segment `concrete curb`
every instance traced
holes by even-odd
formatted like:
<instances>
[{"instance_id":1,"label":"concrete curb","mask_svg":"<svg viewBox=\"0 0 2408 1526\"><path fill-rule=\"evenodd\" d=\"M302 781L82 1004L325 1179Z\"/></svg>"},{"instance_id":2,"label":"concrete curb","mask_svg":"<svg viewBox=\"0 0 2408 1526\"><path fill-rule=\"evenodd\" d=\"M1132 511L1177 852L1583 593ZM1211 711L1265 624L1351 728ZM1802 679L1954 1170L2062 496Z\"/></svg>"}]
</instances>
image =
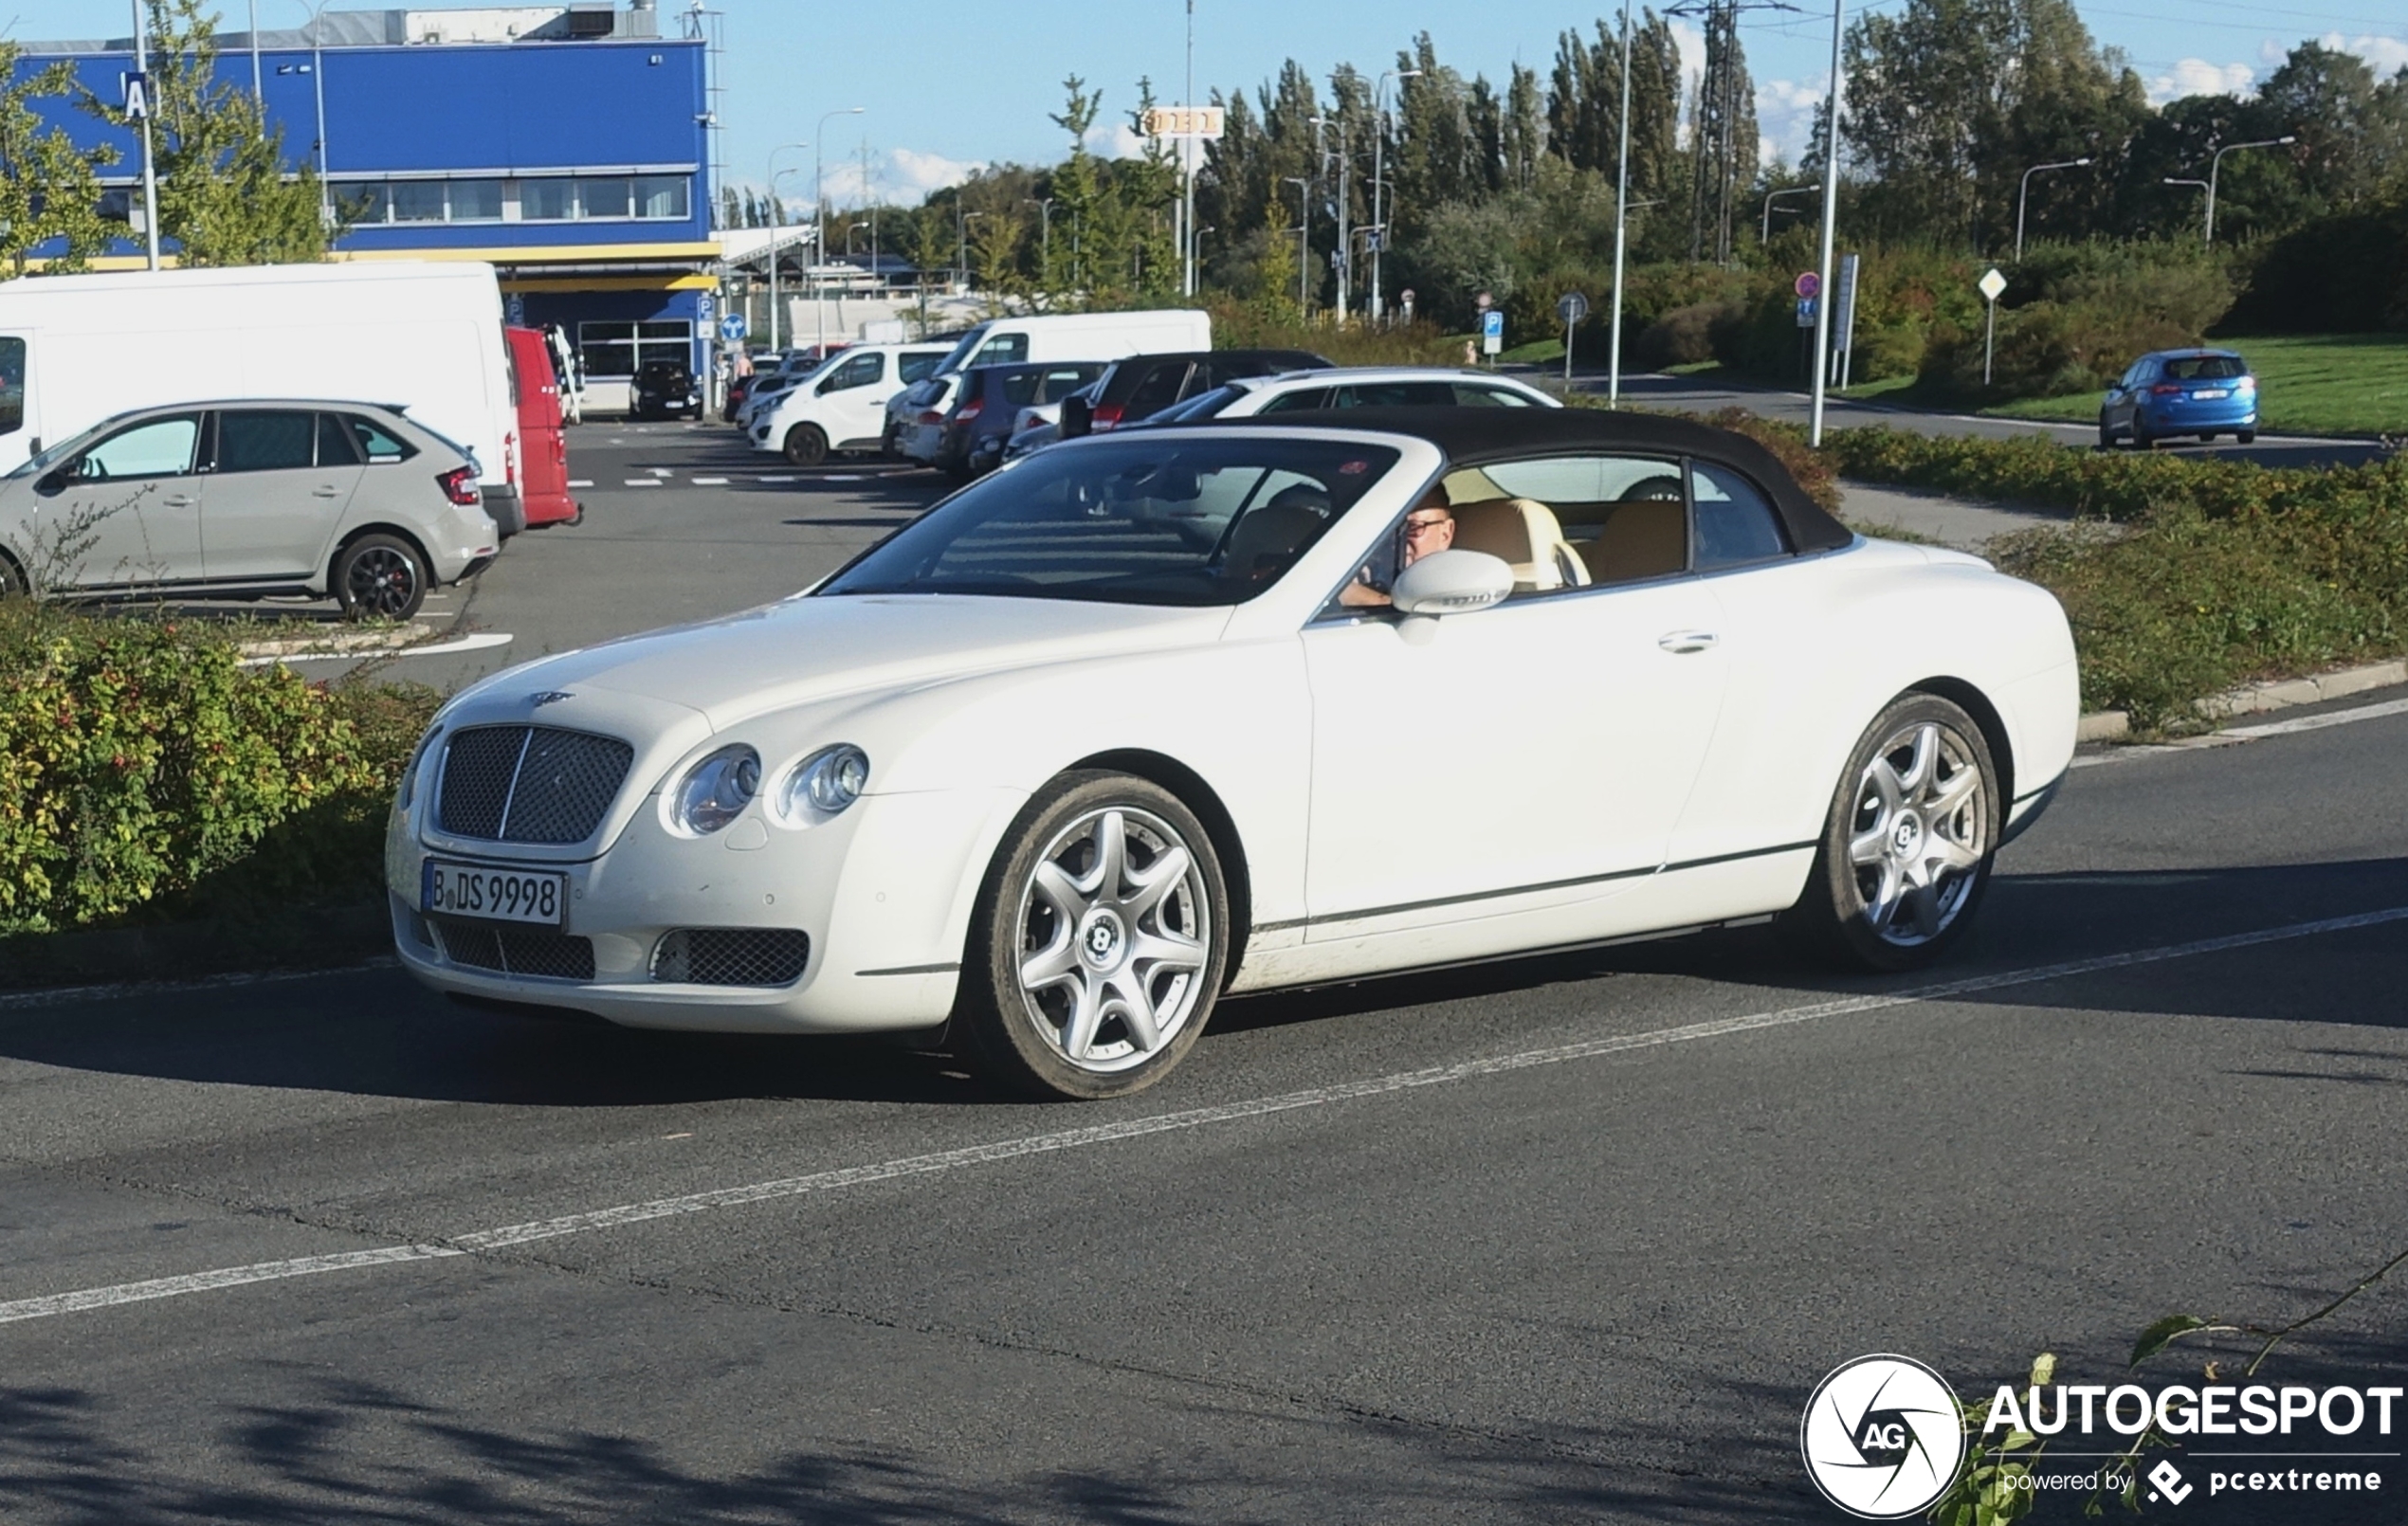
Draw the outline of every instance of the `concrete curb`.
<instances>
[{"instance_id":1,"label":"concrete curb","mask_svg":"<svg viewBox=\"0 0 2408 1526\"><path fill-rule=\"evenodd\" d=\"M2198 701L2196 707L2200 716L2216 720L2321 702L2375 689L2408 683L2408 660L2397 660L2340 669L2298 679L2267 681L2236 688ZM2077 742L2112 741L2129 735L2129 717L2123 710L2084 714L2077 725Z\"/></svg>"}]
</instances>

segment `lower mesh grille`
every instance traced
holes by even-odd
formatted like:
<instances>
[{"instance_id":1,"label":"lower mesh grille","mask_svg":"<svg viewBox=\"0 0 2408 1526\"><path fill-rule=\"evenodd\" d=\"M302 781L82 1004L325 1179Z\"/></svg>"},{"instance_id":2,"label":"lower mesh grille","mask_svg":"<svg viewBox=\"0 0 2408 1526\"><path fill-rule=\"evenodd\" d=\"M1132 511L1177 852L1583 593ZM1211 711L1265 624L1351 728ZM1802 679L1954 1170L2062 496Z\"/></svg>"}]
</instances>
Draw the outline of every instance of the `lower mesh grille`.
<instances>
[{"instance_id":1,"label":"lower mesh grille","mask_svg":"<svg viewBox=\"0 0 2408 1526\"><path fill-rule=\"evenodd\" d=\"M446 959L452 963L508 974L591 982L595 974L592 941L540 928L462 918L429 917Z\"/></svg>"},{"instance_id":2,"label":"lower mesh grille","mask_svg":"<svg viewBox=\"0 0 2408 1526\"><path fill-rule=\"evenodd\" d=\"M808 963L809 935L797 930L752 929L681 929L666 934L656 949L650 970L654 980L666 983L761 987L785 986L800 978Z\"/></svg>"}]
</instances>

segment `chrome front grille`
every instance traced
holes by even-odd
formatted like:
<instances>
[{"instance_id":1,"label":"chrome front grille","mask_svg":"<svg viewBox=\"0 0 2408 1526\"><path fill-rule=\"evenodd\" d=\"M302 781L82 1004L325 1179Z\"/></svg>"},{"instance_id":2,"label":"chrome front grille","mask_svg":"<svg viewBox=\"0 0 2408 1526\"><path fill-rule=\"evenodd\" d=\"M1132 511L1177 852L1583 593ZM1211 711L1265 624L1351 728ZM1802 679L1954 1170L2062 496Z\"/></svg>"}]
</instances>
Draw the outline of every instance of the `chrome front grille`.
<instances>
[{"instance_id":1,"label":"chrome front grille","mask_svg":"<svg viewBox=\"0 0 2408 1526\"><path fill-rule=\"evenodd\" d=\"M439 940L443 956L451 963L507 974L591 982L595 975L592 940L541 928L453 917L428 917Z\"/></svg>"},{"instance_id":2,"label":"chrome front grille","mask_svg":"<svg viewBox=\"0 0 2408 1526\"><path fill-rule=\"evenodd\" d=\"M633 759L633 747L616 738L550 727L507 725L467 728L457 733L447 742L438 808L438 824L447 834L501 842L557 845L579 843L593 834L626 778Z\"/></svg>"},{"instance_id":3,"label":"chrome front grille","mask_svg":"<svg viewBox=\"0 0 2408 1526\"><path fill-rule=\"evenodd\" d=\"M810 936L799 930L756 929L679 929L666 934L657 945L651 966L652 979L661 982L720 986L772 987L789 985L801 977L809 958Z\"/></svg>"}]
</instances>

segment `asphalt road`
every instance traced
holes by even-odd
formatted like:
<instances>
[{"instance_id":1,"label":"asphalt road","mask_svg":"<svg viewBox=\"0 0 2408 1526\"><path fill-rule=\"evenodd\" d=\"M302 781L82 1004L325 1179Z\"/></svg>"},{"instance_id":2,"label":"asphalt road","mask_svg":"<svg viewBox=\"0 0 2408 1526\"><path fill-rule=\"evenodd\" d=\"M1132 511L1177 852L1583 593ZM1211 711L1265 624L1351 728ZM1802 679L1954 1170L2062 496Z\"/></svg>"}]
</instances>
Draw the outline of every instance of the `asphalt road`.
<instances>
[{"instance_id":1,"label":"asphalt road","mask_svg":"<svg viewBox=\"0 0 2408 1526\"><path fill-rule=\"evenodd\" d=\"M2071 424L1947 413L1880 404L1833 400L1827 400L1825 419L1827 428L1878 426L1922 433L2006 439L2035 435L2055 440L2071 447L2096 449L2096 424ZM1646 374L1624 377L1623 395L1633 406L1707 413L1733 407L1803 427L1811 417L1811 397L1804 392L1733 384L1725 380ZM2158 447L2162 453L2253 462L2271 467L2360 464L2381 459L2382 446L2371 440L2262 434L2247 447L2226 438L2212 444L2166 442ZM1576 372L1575 387L1600 394L1606 391L1605 377Z\"/></svg>"},{"instance_id":2,"label":"asphalt road","mask_svg":"<svg viewBox=\"0 0 2408 1526\"><path fill-rule=\"evenodd\" d=\"M1822 1374L1860 1353L1913 1354L1975 1397L2055 1350L2062 1381L2117 1383L2134 1334L2167 1312L2288 1321L2407 1246L2408 714L2225 747L2148 754L2078 770L2051 816L2014 846L1962 957L1925 980L1832 980L1759 930L1231 1002L1169 1083L1122 1103L1047 1108L1001 1100L946 1061L855 1043L674 1038L465 1012L383 969L63 1005L0 997L0 1519L19 1523L675 1521L1833 1521L1797 1461L1799 1409ZM514 545L473 601L478 615L562 642L785 592L901 512L899 481L823 484L601 488L587 525ZM2381 1285L2273 1356L2272 1382L2408 1382L2408 1287ZM2192 1498L2174 1518L2225 1521L2398 1520L2399 1434L2355 1438L2389 1489L2348 1509ZM576 445L581 477L690 465L633 434L626 446ZM265 1271L102 1296L96 1307L22 1301L265 1263Z\"/></svg>"}]
</instances>

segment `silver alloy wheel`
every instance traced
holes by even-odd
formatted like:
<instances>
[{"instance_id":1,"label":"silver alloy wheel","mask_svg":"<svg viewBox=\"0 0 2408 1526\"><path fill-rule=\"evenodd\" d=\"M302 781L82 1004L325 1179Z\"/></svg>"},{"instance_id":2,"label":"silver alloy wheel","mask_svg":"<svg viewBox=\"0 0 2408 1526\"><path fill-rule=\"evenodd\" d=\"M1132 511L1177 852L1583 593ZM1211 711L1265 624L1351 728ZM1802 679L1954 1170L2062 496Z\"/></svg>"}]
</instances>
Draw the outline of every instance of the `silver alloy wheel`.
<instances>
[{"instance_id":1,"label":"silver alloy wheel","mask_svg":"<svg viewBox=\"0 0 2408 1526\"><path fill-rule=\"evenodd\" d=\"M371 614L397 617L411 610L418 590L418 571L410 558L397 549L382 545L371 547L352 559L346 572L346 590L355 608Z\"/></svg>"},{"instance_id":2,"label":"silver alloy wheel","mask_svg":"<svg viewBox=\"0 0 2408 1526\"><path fill-rule=\"evenodd\" d=\"M1988 850L1989 819L1982 772L1973 747L1951 727L1927 719L1907 724L1883 742L1860 776L1847 845L1867 924L1885 942L1901 947L1915 947L1939 937L1963 910Z\"/></svg>"},{"instance_id":3,"label":"silver alloy wheel","mask_svg":"<svg viewBox=\"0 0 2408 1526\"><path fill-rule=\"evenodd\" d=\"M1017 903L1019 996L1038 1034L1065 1062L1089 1073L1111 1074L1139 1066L1174 1041L1198 1007L1214 936L1204 872L1176 828L1148 811L1117 804L1086 812L1065 826L1040 855Z\"/></svg>"}]
</instances>

